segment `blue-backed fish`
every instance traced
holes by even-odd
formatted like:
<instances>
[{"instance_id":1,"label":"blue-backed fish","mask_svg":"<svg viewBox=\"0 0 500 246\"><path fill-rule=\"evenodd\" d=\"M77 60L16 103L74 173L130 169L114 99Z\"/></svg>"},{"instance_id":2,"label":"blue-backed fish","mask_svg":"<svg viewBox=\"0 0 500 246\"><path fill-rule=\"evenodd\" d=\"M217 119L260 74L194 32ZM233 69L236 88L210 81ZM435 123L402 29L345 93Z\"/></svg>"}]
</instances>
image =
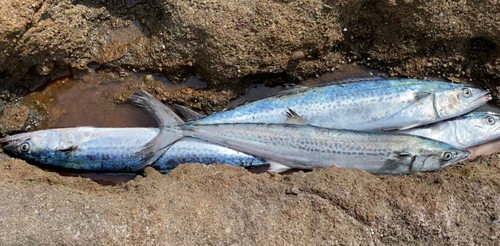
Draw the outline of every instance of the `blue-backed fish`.
<instances>
[{"instance_id":1,"label":"blue-backed fish","mask_svg":"<svg viewBox=\"0 0 500 246\"><path fill-rule=\"evenodd\" d=\"M302 88L252 102L196 120L196 124L243 123L284 123L287 119L286 113L289 108L297 113L310 125L327 128L361 130L403 130L455 117L471 111L491 100L491 96L488 91L466 85L411 79L392 79L366 78L362 81L307 88Z\"/></svg>"},{"instance_id":2,"label":"blue-backed fish","mask_svg":"<svg viewBox=\"0 0 500 246\"><path fill-rule=\"evenodd\" d=\"M2 149L9 154L36 163L71 169L107 172L128 172L141 170L130 170L140 164L142 158L133 155L158 134L159 128L109 128L77 127L75 128L66 128L43 130L18 134L2 139ZM223 164L246 167L268 165L264 160L230 149L198 139L186 138L181 141L176 142L173 147L150 166L162 172L167 172L180 164L187 163Z\"/></svg>"}]
</instances>

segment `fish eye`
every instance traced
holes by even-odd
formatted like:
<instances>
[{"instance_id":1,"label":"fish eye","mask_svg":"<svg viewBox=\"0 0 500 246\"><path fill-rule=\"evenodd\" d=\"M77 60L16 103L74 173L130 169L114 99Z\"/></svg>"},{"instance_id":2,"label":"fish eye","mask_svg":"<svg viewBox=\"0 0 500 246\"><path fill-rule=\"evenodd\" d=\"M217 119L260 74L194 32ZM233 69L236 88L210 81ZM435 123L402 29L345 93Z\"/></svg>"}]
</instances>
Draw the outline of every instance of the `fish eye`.
<instances>
[{"instance_id":1,"label":"fish eye","mask_svg":"<svg viewBox=\"0 0 500 246\"><path fill-rule=\"evenodd\" d=\"M450 152L444 152L443 155L443 157L442 157L444 161L447 161L452 159L452 153Z\"/></svg>"},{"instance_id":2,"label":"fish eye","mask_svg":"<svg viewBox=\"0 0 500 246\"><path fill-rule=\"evenodd\" d=\"M462 95L467 98L471 97L472 95L472 90L469 88L464 88L462 91Z\"/></svg>"},{"instance_id":3,"label":"fish eye","mask_svg":"<svg viewBox=\"0 0 500 246\"><path fill-rule=\"evenodd\" d=\"M496 121L493 117L489 116L487 116L486 119L487 124L492 125L496 123Z\"/></svg>"},{"instance_id":4,"label":"fish eye","mask_svg":"<svg viewBox=\"0 0 500 246\"><path fill-rule=\"evenodd\" d=\"M30 147L29 143L25 143L27 142L23 143L19 146L19 150L23 152L25 152L29 151Z\"/></svg>"}]
</instances>

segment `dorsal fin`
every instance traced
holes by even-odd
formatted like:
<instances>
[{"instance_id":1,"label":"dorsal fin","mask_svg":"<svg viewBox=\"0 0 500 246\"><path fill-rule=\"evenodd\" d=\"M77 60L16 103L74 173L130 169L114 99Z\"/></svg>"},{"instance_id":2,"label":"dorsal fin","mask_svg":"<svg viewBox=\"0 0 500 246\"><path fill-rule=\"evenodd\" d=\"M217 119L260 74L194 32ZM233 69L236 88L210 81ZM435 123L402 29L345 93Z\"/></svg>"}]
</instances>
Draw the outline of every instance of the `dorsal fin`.
<instances>
[{"instance_id":1,"label":"dorsal fin","mask_svg":"<svg viewBox=\"0 0 500 246\"><path fill-rule=\"evenodd\" d=\"M305 81L300 84L307 86L312 86L316 87L321 86L336 84L340 84L357 82L366 81L377 79L383 79L389 77L386 75L379 71L355 64L348 65L343 65L331 72L323 74L316 78L312 78Z\"/></svg>"},{"instance_id":2,"label":"dorsal fin","mask_svg":"<svg viewBox=\"0 0 500 246\"><path fill-rule=\"evenodd\" d=\"M288 124L305 125L308 123L299 115L294 111L291 109L289 107L287 113L286 111L287 117L286 123Z\"/></svg>"}]
</instances>

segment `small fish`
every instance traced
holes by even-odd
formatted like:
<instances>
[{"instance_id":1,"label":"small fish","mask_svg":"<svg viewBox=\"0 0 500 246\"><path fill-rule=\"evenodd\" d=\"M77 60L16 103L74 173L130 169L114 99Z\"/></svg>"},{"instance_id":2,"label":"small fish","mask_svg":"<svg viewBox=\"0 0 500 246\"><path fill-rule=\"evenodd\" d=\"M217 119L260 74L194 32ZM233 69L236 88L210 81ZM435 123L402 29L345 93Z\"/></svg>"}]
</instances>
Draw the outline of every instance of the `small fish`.
<instances>
[{"instance_id":1,"label":"small fish","mask_svg":"<svg viewBox=\"0 0 500 246\"><path fill-rule=\"evenodd\" d=\"M430 125L419 127L400 132L408 134L421 136L445 142L459 148L467 148L493 141L500 138L500 114L485 112L475 112L445 121L438 122Z\"/></svg>"},{"instance_id":2,"label":"small fish","mask_svg":"<svg viewBox=\"0 0 500 246\"><path fill-rule=\"evenodd\" d=\"M243 123L283 123L287 120L285 111L290 109L296 112L310 124L315 126L328 128L360 130L402 130L432 123L461 115L471 111L491 100L491 96L488 91L465 85L433 81L427 81L412 79L396 79L366 78L360 81L353 80L349 83L328 85L311 88L300 88L267 98L248 103L235 108L210 115L196 120L196 124ZM186 118L190 119L194 117L188 114Z\"/></svg>"},{"instance_id":3,"label":"small fish","mask_svg":"<svg viewBox=\"0 0 500 246\"><path fill-rule=\"evenodd\" d=\"M159 128L108 128L78 127L35 131L18 134L4 138L1 142L5 152L14 156L37 163L72 169L108 172L128 172L140 164L142 158L133 155L158 134ZM267 165L264 160L236 151L198 139L186 138L181 141L176 142L173 147L150 166L162 172L167 172L180 164L187 163L226 164L245 167Z\"/></svg>"},{"instance_id":4,"label":"small fish","mask_svg":"<svg viewBox=\"0 0 500 246\"><path fill-rule=\"evenodd\" d=\"M201 139L237 150L247 154L261 157L271 165L270 171L282 172L292 168L309 169L324 167L335 165L342 168L360 169L375 174L405 174L414 172L435 170L469 158L470 152L457 148L445 143L417 136L391 132L367 132L348 130L340 130L321 128L309 125L300 125L306 121L289 109L287 124L238 123L218 124L199 124L195 121L190 123L175 125L163 124L159 135L137 154L145 157L145 165L163 153L169 150L169 145L184 137L192 137ZM144 91L141 91L131 97L132 101L153 115L162 110L163 106L159 101Z\"/></svg>"}]
</instances>

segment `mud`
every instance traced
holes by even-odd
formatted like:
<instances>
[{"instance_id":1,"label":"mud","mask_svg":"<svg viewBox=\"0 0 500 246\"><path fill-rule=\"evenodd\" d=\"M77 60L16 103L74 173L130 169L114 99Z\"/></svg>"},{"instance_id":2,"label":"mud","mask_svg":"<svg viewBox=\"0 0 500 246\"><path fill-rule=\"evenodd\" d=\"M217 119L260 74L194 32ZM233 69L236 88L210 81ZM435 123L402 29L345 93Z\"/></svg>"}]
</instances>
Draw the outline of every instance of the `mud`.
<instances>
[{"instance_id":1,"label":"mud","mask_svg":"<svg viewBox=\"0 0 500 246\"><path fill-rule=\"evenodd\" d=\"M84 125L107 126L140 126L153 124L124 103L136 86L145 89L164 102L182 104L206 114L221 110L253 84L268 88L266 93L275 93L277 87L291 85L355 63L395 76L412 77L438 77L456 82L472 83L490 89L498 102L498 78L500 74L500 5L494 1L400 1L396 0L308 1L241 1L235 0L189 1L167 0L133 1L43 1L39 0L17 1L0 0L0 136L17 132L52 127ZM97 174L60 174L33 166L0 153L0 205L0 245L170 245L174 244L299 245L428 245L497 245L500 240L500 164L495 145L476 149L477 153L491 155L437 172L405 176L381 177L358 171L329 168L306 173L296 172L285 175L257 174L241 168L226 166L183 165L164 176L151 169L127 183L131 176L115 178L113 187ZM264 95L247 91L253 99ZM200 81L207 81L208 87L198 86ZM230 107L249 99L233 101ZM93 117L94 113L108 118Z\"/></svg>"}]
</instances>

